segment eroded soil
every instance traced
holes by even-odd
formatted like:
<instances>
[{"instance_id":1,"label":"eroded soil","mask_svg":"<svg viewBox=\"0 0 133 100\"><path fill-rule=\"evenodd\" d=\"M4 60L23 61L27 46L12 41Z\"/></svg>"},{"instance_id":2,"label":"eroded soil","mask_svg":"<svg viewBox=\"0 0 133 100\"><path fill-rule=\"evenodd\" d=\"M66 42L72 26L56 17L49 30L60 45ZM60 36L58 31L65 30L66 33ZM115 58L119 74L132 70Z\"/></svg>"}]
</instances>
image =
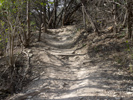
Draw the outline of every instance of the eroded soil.
<instances>
[{"instance_id":1,"label":"eroded soil","mask_svg":"<svg viewBox=\"0 0 133 100\"><path fill-rule=\"evenodd\" d=\"M66 26L66 27L59 29L54 29L48 30L51 32L49 33L44 35L43 33L42 38L41 36L42 40L41 42L34 42L30 48L25 50L29 51L30 56L31 54L30 61L30 66L32 70L31 74L33 79L27 86L23 88L23 92L18 94L15 94L12 98L11 96L10 100L125 100L130 97L130 100L133 100L131 97L133 97L133 77L129 76L129 74L120 70L116 68L117 64L113 61L108 59L104 59L97 56L93 57L88 54L88 48L89 48L88 44L89 40L84 42L82 40L87 36L86 32L82 30L78 30L75 26ZM76 42L78 41L82 41L82 42Z\"/></svg>"}]
</instances>

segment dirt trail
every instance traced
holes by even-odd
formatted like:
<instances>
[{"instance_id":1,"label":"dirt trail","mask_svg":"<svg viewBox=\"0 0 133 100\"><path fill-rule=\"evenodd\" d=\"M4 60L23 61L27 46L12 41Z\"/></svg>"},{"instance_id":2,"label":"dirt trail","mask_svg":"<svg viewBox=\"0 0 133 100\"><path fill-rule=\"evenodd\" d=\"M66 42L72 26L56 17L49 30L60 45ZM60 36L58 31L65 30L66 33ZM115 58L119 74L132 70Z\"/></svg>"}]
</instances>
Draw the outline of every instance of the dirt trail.
<instances>
[{"instance_id":1,"label":"dirt trail","mask_svg":"<svg viewBox=\"0 0 133 100\"><path fill-rule=\"evenodd\" d=\"M29 49L31 49L30 53L32 54L31 60L31 64L33 73L32 77L36 77L28 86L23 89L23 93L17 95L15 100L124 100L129 97L133 96L133 88L132 84L132 80L128 75L121 71L116 69L112 66L114 62L107 60L100 61L100 60L96 58L94 59L90 58L88 54L87 53L87 47L85 46L82 48L76 51L76 49L82 47L82 44L77 45L75 44L76 42L79 38L81 34L76 28L75 26L69 26L61 29L57 29L49 30L52 32L41 37L44 38L42 42L38 43L34 43L32 47Z\"/></svg>"}]
</instances>

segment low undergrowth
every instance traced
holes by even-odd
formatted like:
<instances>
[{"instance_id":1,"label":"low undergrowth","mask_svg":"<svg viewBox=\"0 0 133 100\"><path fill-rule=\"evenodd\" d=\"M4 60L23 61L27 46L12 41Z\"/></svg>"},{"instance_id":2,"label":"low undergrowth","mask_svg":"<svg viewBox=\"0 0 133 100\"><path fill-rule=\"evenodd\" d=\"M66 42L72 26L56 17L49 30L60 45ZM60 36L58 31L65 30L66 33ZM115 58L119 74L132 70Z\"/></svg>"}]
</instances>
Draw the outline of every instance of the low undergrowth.
<instances>
[{"instance_id":1,"label":"low undergrowth","mask_svg":"<svg viewBox=\"0 0 133 100\"><path fill-rule=\"evenodd\" d=\"M89 34L87 39L88 41L88 54L92 57L98 57L102 60L105 59L103 60L107 60L109 59L114 61L118 64L120 69L124 70L132 74L133 72L133 48L132 41L127 39L123 34L121 35L122 34L110 33L106 33L102 34L99 36L95 36L95 34L93 33L91 34Z\"/></svg>"},{"instance_id":2,"label":"low undergrowth","mask_svg":"<svg viewBox=\"0 0 133 100\"><path fill-rule=\"evenodd\" d=\"M4 100L7 97L15 93L20 93L18 92L22 91L23 87L27 85L30 80L30 74L32 74L28 72L30 72L30 69L27 70L27 59L25 54L23 53L21 53L17 58L17 59L14 66L10 66L6 64L8 63L6 62L8 58L9 57L1 57L0 60L0 67L1 65L0 70L0 100Z\"/></svg>"}]
</instances>

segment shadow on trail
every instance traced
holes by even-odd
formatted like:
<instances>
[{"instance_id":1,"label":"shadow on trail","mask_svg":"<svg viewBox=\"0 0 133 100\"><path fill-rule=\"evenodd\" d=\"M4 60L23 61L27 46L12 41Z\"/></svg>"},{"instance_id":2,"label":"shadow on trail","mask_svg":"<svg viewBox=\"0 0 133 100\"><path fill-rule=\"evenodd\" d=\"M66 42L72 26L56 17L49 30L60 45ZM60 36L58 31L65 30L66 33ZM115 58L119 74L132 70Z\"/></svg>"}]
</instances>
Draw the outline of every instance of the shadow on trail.
<instances>
[{"instance_id":1,"label":"shadow on trail","mask_svg":"<svg viewBox=\"0 0 133 100\"><path fill-rule=\"evenodd\" d=\"M59 99L46 99L47 100L98 100L117 100L113 97L99 96L78 96L80 97L74 96L72 97L68 95L76 93L78 91L79 94L84 94L85 91L84 90L86 89L91 91L86 92L89 94L87 95L91 95L91 92L96 92L94 93L100 94L100 92L103 93L103 91L111 92L113 92L111 91L120 93L128 90L124 90L128 87L125 86L131 86L133 85L132 83L126 81L132 80L133 78L123 74L118 74L116 69L112 69L116 67L116 66L112 64L108 63L107 65L108 61L96 60L91 59L87 60L89 62L83 63L81 59L81 63L79 62L79 64L75 65L74 62L75 61L75 63L78 62L78 61L74 60L72 65L67 57L81 56L79 55L63 55L68 59L62 59L62 57L58 55L51 54L47 52L46 53L46 54L50 60L48 61L50 62L45 62L45 58L43 59L39 59L40 63L41 64L35 65L31 65L40 68L42 67L41 71L45 73L43 74L41 74L42 73L38 71L37 74L40 74L39 77L39 81L37 80L33 81L36 83L33 87L38 87L43 86L43 84L48 86L50 87L47 91L47 87L42 87L42 92L46 93L50 97L49 95L54 94L57 98L59 94L61 96L67 95L66 96L66 97ZM73 42L66 44L62 43L61 45L45 43L48 45L55 47L62 48L62 49L71 48L75 45L85 37L85 32L81 32L81 33ZM40 97L39 100L45 100L45 99ZM100 50L99 52L103 50L98 49ZM88 71L88 70L92 70L93 71ZM41 41L44 42L45 40ZM63 50L62 53L64 53ZM125 82L122 81L125 80ZM120 96L122 96L121 93ZM41 56L43 53L40 55ZM84 69L85 71L82 70ZM117 87L119 86L120 88ZM103 90L102 92L100 91Z\"/></svg>"},{"instance_id":2,"label":"shadow on trail","mask_svg":"<svg viewBox=\"0 0 133 100\"><path fill-rule=\"evenodd\" d=\"M111 91L112 90L117 92L121 92L121 91L127 91L127 90L123 90L126 89L124 88L125 84L127 85L128 84L129 86L132 86L133 84L129 84L125 82L126 83L120 84L121 86L123 86L122 88L119 89L116 89L116 87L113 86L118 83L117 82L122 81L123 79L128 81L128 80L132 80L132 77L129 77L125 75L116 75L116 74L113 74L114 72L113 70L108 70L108 71L111 71L111 73L108 73L107 70L102 70L100 71L100 70L98 70L92 73L88 73L88 76L84 77L80 79L74 79L74 80L73 79L65 79L65 78L61 79L60 78L58 79L58 78L44 78L44 79L40 79L42 82L47 84L49 81L56 81L57 83L55 85L53 82L52 85L54 87L55 86L55 89L50 89L50 90L48 90L46 93L54 94L53 93L55 94L58 95L58 93L64 93L64 94L67 93L68 95L74 92L75 92L80 90L83 90L87 88L90 89L91 92L91 89L100 89L100 90L102 89L102 90L105 90L105 91ZM49 100L89 100L90 99L90 100L96 100L96 98L100 100L108 99L107 100L117 100L114 98L113 97L102 97L102 96L93 97L93 96L92 97L90 96L90 97L85 97L85 98L88 98L88 99L84 99L84 97L73 97L73 98L66 98L66 99L49 99ZM56 87L58 85L58 83L61 83L62 84L62 83L69 84L69 83L74 82L74 83L76 82L77 84L73 84L73 85L79 85L77 88L74 88L74 89L65 88L65 85L64 88L61 89L58 89ZM52 67L51 64L47 64L47 65L50 65L50 66L44 66L48 68L50 68L50 67L56 69L57 72L56 73L62 73L63 74L64 73L65 74L67 71L66 70L63 70L63 67L62 66L57 66L53 64ZM84 85L80 85L80 83L83 83L84 81L86 81L86 80L91 80L92 82L94 82L94 83L96 82L98 84L94 85L92 83L89 83ZM82 66L82 69L83 67L87 67L87 66ZM46 100L44 98L42 100ZM102 78L102 81L101 81L101 78ZM51 86L48 84L49 86ZM82 91L83 93L84 91ZM41 100L40 98L39 100ZM46 76L44 75L44 76ZM96 75L98 75L96 76ZM79 98L81 98L79 99ZM46 65L46 64L45 64ZM64 66L65 67L65 66ZM44 89L45 90L45 89ZM45 92L45 91L44 91ZM83 99L82 98L83 98ZM92 98L92 99L91 99Z\"/></svg>"}]
</instances>

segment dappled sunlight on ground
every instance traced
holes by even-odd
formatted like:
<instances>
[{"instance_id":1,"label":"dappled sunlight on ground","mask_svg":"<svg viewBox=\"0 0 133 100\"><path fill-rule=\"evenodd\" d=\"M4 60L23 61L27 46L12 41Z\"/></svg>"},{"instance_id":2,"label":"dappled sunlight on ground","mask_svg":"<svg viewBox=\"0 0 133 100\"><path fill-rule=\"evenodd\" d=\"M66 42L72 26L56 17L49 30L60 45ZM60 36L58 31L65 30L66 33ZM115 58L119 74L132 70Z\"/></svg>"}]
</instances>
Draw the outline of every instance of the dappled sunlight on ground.
<instances>
[{"instance_id":1,"label":"dappled sunlight on ground","mask_svg":"<svg viewBox=\"0 0 133 100\"><path fill-rule=\"evenodd\" d=\"M29 85L23 89L24 91L22 98L26 100L119 100L122 98L127 98L132 96L133 90L128 90L126 89L132 87L132 79L129 77L125 75L115 68L115 66L114 62L107 60L102 60L102 61L97 58L95 58L95 59L87 54L87 49L88 47L82 44L77 43L77 41L75 45L75 41L80 40L82 40L82 36L77 36L78 38L73 39L69 38L71 42L72 43L68 43L65 39L68 39L68 35L69 37L71 33L75 31L75 26L68 26L70 27L66 27L63 29L57 29L49 30L52 32L49 35L42 37L45 42L43 41L39 43L34 44L31 48L33 56L31 57L32 75L33 80L31 81ZM62 38L63 43L57 39L58 38ZM52 39L52 42L48 43L49 39ZM57 42L61 42L63 44L58 44ZM124 83L124 81L126 82L128 83ZM72 47L74 48L69 48Z\"/></svg>"}]
</instances>

